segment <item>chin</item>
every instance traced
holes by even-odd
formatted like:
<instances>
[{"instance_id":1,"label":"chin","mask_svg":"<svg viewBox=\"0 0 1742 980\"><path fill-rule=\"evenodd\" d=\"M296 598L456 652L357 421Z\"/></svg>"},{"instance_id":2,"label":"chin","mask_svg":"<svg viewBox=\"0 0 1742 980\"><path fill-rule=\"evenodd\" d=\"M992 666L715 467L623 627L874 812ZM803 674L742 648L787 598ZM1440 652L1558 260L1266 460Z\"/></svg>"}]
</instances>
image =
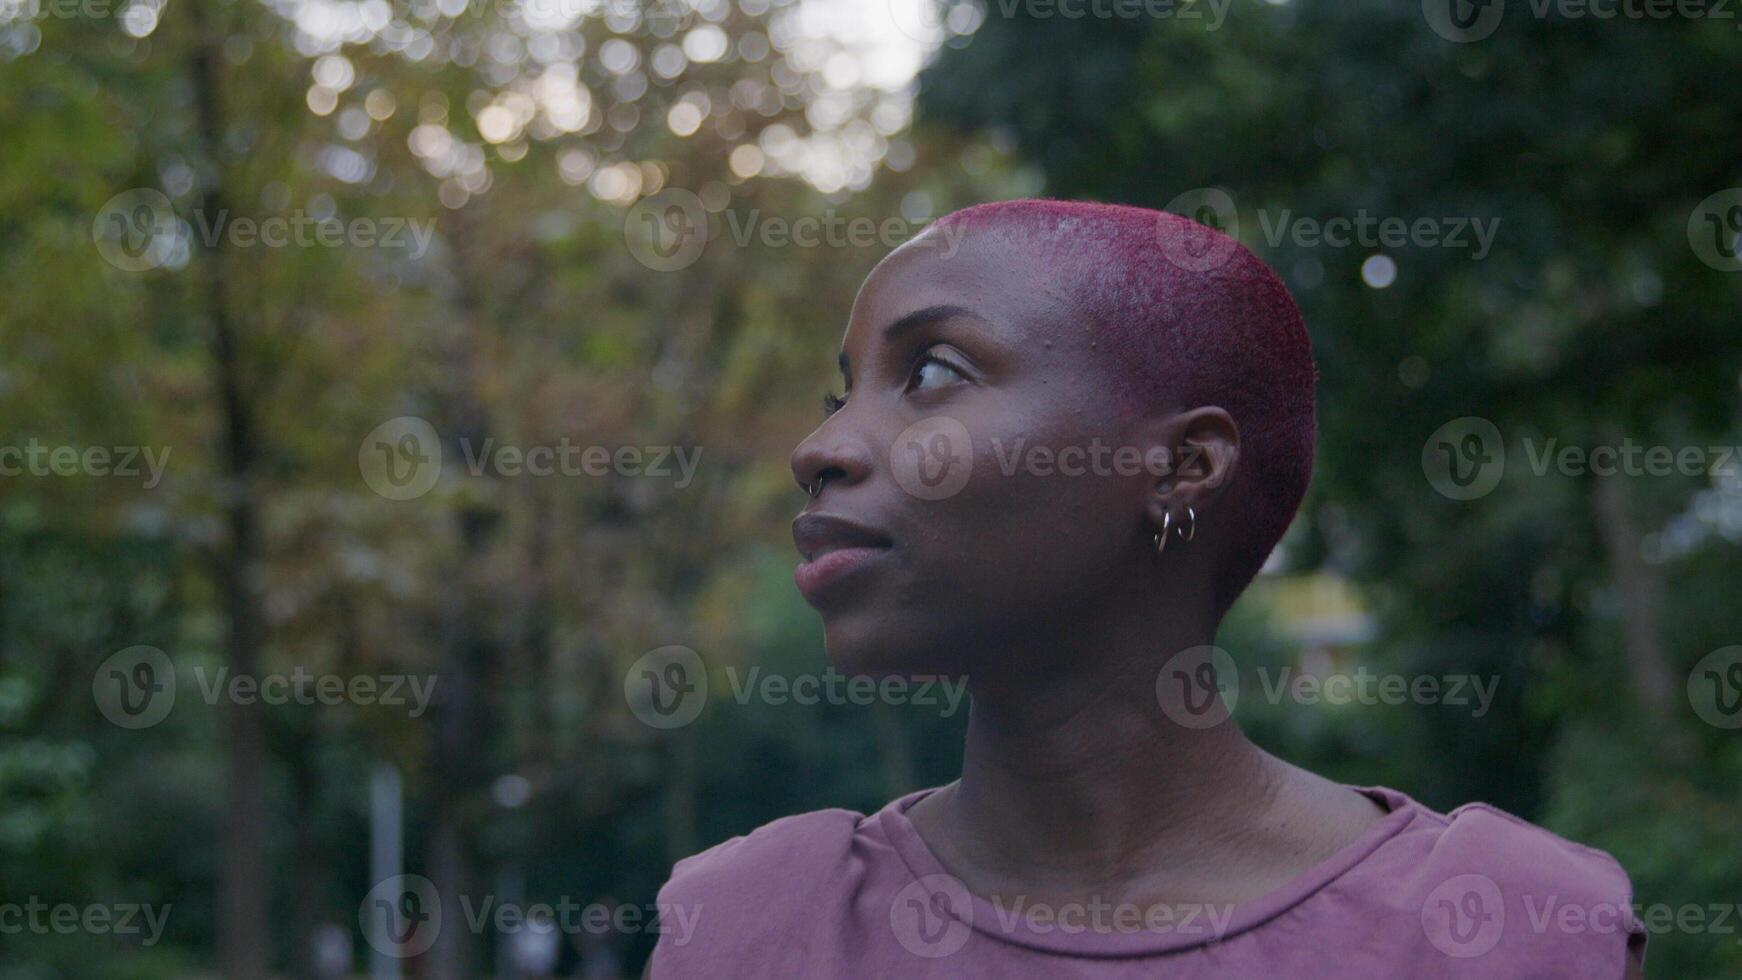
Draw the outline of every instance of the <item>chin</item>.
<instances>
[{"instance_id":1,"label":"chin","mask_svg":"<svg viewBox=\"0 0 1742 980\"><path fill-rule=\"evenodd\" d=\"M878 677L931 677L941 675L959 676L963 673L962 666L941 650L933 649L935 642L920 644L914 634L926 631L890 628L886 618L859 614L838 613L824 617L824 641L828 659L842 674Z\"/></svg>"}]
</instances>

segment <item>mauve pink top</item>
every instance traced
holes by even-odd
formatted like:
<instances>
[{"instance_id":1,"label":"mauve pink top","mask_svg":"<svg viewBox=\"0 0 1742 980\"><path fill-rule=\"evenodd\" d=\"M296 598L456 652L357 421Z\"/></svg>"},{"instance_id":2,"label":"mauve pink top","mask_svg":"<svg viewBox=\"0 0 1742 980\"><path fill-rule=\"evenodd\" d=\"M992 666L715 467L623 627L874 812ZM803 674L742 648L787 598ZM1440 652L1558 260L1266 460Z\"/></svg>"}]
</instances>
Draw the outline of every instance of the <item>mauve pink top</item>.
<instances>
[{"instance_id":1,"label":"mauve pink top","mask_svg":"<svg viewBox=\"0 0 1742 980\"><path fill-rule=\"evenodd\" d=\"M1646 935L1635 913L1629 877L1607 853L1579 845L1487 805L1473 802L1442 815L1389 788L1354 788L1388 810L1359 839L1273 893L1237 906L1143 907L1092 901L1046 908L1012 895L995 901L969 892L944 870L904 813L930 789L899 798L871 816L836 808L784 818L679 862L659 896L664 929L650 964L651 978L800 977L1052 978L1063 977L1343 977L1622 978L1630 956L1642 962Z\"/></svg>"}]
</instances>

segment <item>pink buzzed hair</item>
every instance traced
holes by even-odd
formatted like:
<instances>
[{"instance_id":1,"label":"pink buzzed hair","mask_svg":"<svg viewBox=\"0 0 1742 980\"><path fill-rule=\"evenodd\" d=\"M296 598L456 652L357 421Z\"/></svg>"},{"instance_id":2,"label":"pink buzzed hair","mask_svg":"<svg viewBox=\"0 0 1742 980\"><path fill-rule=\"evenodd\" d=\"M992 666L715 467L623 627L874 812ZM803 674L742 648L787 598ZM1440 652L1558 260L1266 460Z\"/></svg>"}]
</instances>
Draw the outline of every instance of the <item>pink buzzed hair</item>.
<instances>
[{"instance_id":1,"label":"pink buzzed hair","mask_svg":"<svg viewBox=\"0 0 1742 980\"><path fill-rule=\"evenodd\" d=\"M1228 411L1238 427L1242 450L1232 485L1224 492L1230 515L1217 522L1227 546L1212 587L1220 616L1251 582L1292 521L1310 480L1315 443L1315 370L1310 341L1298 308L1279 278L1250 251L1230 237L1178 215L1130 206L1046 200L1015 200L974 206L942 217L933 227L981 236L1037 257L1048 272L1047 291L1096 332L1096 349L1105 354L1117 406L1132 415L1216 405Z\"/></svg>"}]
</instances>

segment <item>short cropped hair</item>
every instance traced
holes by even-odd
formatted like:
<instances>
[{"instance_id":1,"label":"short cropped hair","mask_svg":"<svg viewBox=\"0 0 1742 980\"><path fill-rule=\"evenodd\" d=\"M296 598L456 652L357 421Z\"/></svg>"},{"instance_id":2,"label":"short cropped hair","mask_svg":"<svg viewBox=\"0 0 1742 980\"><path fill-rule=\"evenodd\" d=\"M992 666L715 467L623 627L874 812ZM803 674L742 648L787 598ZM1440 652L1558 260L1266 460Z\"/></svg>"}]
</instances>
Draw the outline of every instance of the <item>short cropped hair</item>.
<instances>
[{"instance_id":1,"label":"short cropped hair","mask_svg":"<svg viewBox=\"0 0 1742 980\"><path fill-rule=\"evenodd\" d=\"M1179 215L1123 205L1031 199L991 203L963 209L940 218L933 230L983 235L1038 258L1050 272L1048 284L1078 318L1097 332L1096 349L1105 355L1117 403L1126 416L1217 405L1230 413L1238 428L1242 449L1235 477L1225 493L1232 517L1217 523L1227 539L1224 562L1214 572L1213 593L1220 616L1248 586L1291 523L1310 481L1315 444L1315 368L1311 346L1299 309L1278 277L1239 242Z\"/></svg>"}]
</instances>

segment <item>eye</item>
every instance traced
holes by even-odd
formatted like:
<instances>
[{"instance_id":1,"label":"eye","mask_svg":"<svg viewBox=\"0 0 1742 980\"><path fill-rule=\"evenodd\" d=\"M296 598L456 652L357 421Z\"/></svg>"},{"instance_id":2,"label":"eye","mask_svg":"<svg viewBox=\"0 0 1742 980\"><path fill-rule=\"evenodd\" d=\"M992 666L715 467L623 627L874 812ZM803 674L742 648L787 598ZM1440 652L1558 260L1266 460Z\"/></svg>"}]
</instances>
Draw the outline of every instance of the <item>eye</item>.
<instances>
[{"instance_id":1,"label":"eye","mask_svg":"<svg viewBox=\"0 0 1742 980\"><path fill-rule=\"evenodd\" d=\"M926 352L916 364L910 383L910 389L916 390L939 387L966 380L963 373L931 352Z\"/></svg>"},{"instance_id":2,"label":"eye","mask_svg":"<svg viewBox=\"0 0 1742 980\"><path fill-rule=\"evenodd\" d=\"M833 415L846 405L846 400L844 396L838 396L830 392L825 392L823 396L823 413L825 418Z\"/></svg>"}]
</instances>

